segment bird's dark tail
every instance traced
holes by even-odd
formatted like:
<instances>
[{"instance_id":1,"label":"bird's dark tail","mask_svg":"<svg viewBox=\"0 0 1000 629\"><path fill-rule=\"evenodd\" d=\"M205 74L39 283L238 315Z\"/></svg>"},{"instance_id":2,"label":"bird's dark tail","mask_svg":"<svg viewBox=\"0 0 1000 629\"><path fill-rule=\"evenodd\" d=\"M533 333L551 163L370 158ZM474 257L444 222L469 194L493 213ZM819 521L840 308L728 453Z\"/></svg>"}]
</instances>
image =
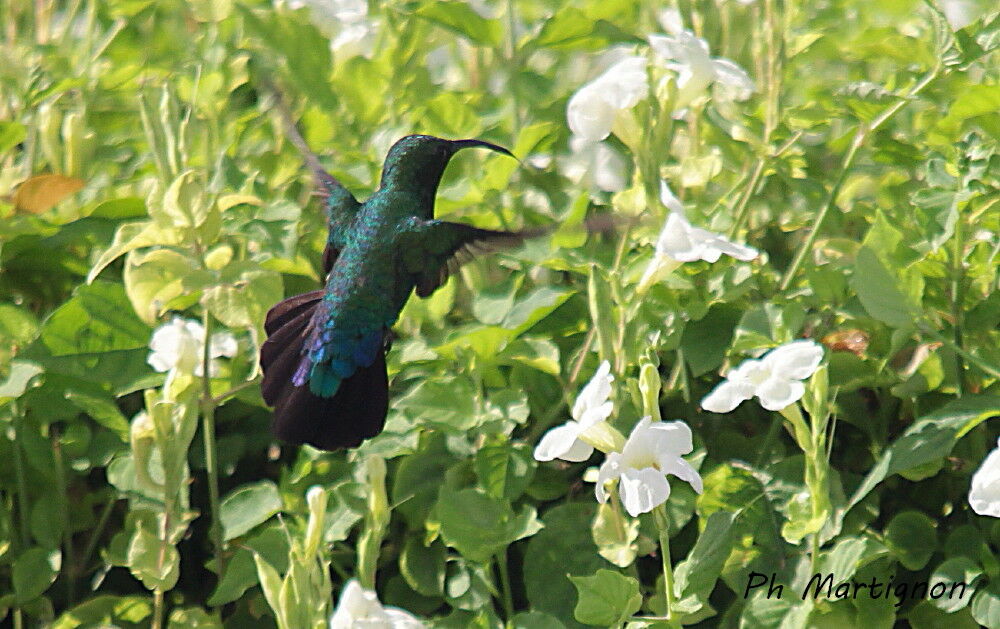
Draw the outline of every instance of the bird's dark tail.
<instances>
[{"instance_id":1,"label":"bird's dark tail","mask_svg":"<svg viewBox=\"0 0 1000 629\"><path fill-rule=\"evenodd\" d=\"M268 338L261 348L261 364L263 371L262 394L266 403L274 407L274 432L280 439L297 444L308 443L321 449L332 450L358 446L362 441L379 433L384 425L388 407L388 385L384 352L379 350L371 366L362 367L342 382L334 396L326 398L312 394L308 383L296 387L291 380L303 357L302 349L309 336L313 315L323 296L323 291L319 290L289 298L275 305L266 316L265 328Z\"/></svg>"}]
</instances>

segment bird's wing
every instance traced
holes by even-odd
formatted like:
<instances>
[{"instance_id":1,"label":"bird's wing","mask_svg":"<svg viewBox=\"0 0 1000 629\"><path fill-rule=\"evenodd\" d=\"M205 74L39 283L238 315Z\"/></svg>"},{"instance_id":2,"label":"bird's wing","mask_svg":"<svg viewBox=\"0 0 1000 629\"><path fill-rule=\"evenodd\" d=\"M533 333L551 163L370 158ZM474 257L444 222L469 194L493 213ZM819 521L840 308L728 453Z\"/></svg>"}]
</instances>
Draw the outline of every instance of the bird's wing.
<instances>
[{"instance_id":1,"label":"bird's wing","mask_svg":"<svg viewBox=\"0 0 1000 629\"><path fill-rule=\"evenodd\" d=\"M317 196L321 197L327 215L330 234L323 255L324 276L329 272L342 247L351 224L361 205L353 195L341 183L336 177L324 169L318 157L309 147L294 121L291 111L282 94L273 84L267 84L274 97L275 108L281 119L285 134L301 154L305 163L312 173Z\"/></svg>"},{"instance_id":2,"label":"bird's wing","mask_svg":"<svg viewBox=\"0 0 1000 629\"><path fill-rule=\"evenodd\" d=\"M413 219L408 227L399 233L395 242L403 271L415 276L416 294L421 297L427 297L440 287L457 268L477 255L519 245L527 238L542 234L547 230L528 230L516 232L482 229L463 224L436 220Z\"/></svg>"}]
</instances>

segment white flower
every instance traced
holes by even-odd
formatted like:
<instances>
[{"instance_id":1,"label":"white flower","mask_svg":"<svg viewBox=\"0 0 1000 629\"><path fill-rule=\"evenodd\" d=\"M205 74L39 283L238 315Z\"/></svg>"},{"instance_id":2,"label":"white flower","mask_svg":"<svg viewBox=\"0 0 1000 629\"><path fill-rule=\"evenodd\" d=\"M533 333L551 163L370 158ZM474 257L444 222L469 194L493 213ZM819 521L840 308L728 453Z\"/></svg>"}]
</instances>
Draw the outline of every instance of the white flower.
<instances>
[{"instance_id":1,"label":"white flower","mask_svg":"<svg viewBox=\"0 0 1000 629\"><path fill-rule=\"evenodd\" d=\"M603 142L591 142L579 136L572 136L569 141L572 153L561 161L564 174L577 184L591 185L600 190L611 192L618 192L626 188L626 161L615 149Z\"/></svg>"},{"instance_id":2,"label":"white flower","mask_svg":"<svg viewBox=\"0 0 1000 629\"><path fill-rule=\"evenodd\" d=\"M760 359L746 360L728 373L726 379L701 401L701 406L706 410L719 413L728 413L742 402L756 396L766 410L781 410L800 399L806 389L801 381L811 376L816 370L823 357L823 347L811 340L798 340L775 348Z\"/></svg>"},{"instance_id":3,"label":"white flower","mask_svg":"<svg viewBox=\"0 0 1000 629\"><path fill-rule=\"evenodd\" d=\"M978 20L981 15L985 14L987 4L975 2L974 0L941 0L940 7L952 29L956 31L961 29Z\"/></svg>"},{"instance_id":4,"label":"white flower","mask_svg":"<svg viewBox=\"0 0 1000 629\"><path fill-rule=\"evenodd\" d=\"M998 447L990 452L972 478L969 496L969 502L976 514L1000 517L1000 441L998 441Z\"/></svg>"},{"instance_id":5,"label":"white flower","mask_svg":"<svg viewBox=\"0 0 1000 629\"><path fill-rule=\"evenodd\" d=\"M593 425L606 420L613 410L613 403L607 399L611 392L611 382L615 379L610 373L610 363L604 360L591 379L578 395L571 412L573 419L560 426L551 429L543 436L534 452L534 459L541 461L549 461L557 458L573 462L587 461L595 448L579 439L580 435Z\"/></svg>"},{"instance_id":6,"label":"white flower","mask_svg":"<svg viewBox=\"0 0 1000 629\"><path fill-rule=\"evenodd\" d=\"M689 483L700 494L703 489L702 479L695 469L680 456L693 450L691 430L683 421L653 423L647 415L634 427L621 452L610 452L599 470L595 492L597 500L602 503L608 501L604 483L615 479L619 480L619 494L628 513L634 517L650 511L667 500L670 494L670 486L665 475L672 474Z\"/></svg>"},{"instance_id":7,"label":"white flower","mask_svg":"<svg viewBox=\"0 0 1000 629\"><path fill-rule=\"evenodd\" d=\"M193 320L185 320L175 316L170 322L161 326L154 331L150 343L151 352L146 361L157 371L163 372L175 370L199 376L203 376L203 357L205 337L204 327L198 322ZM235 337L229 331L222 331L212 335L209 348L210 358L231 357L236 354L237 346ZM217 374L218 364L213 360L210 367L210 375Z\"/></svg>"},{"instance_id":8,"label":"white flower","mask_svg":"<svg viewBox=\"0 0 1000 629\"><path fill-rule=\"evenodd\" d=\"M755 89L754 83L743 69L728 59L711 57L707 42L686 30L679 30L672 35L649 35L648 41L655 53L665 64L667 68L677 73L678 96L674 107L675 111L682 110L707 92L708 88L714 84L717 89L717 95L727 100L746 100Z\"/></svg>"},{"instance_id":9,"label":"white flower","mask_svg":"<svg viewBox=\"0 0 1000 629\"><path fill-rule=\"evenodd\" d=\"M683 216L684 208L665 182L661 180L661 202L670 212L656 243L654 256L640 280L638 289L641 293L652 284L661 270L677 265L676 263L703 260L715 263L723 253L739 260L748 261L756 258L759 252L754 248L732 242L719 234L695 227Z\"/></svg>"},{"instance_id":10,"label":"white flower","mask_svg":"<svg viewBox=\"0 0 1000 629\"><path fill-rule=\"evenodd\" d=\"M356 580L352 579L344 585L337 607L330 619L330 629L424 629L424 624L414 616L402 610L383 607L379 601L375 592L363 589Z\"/></svg>"},{"instance_id":11,"label":"white flower","mask_svg":"<svg viewBox=\"0 0 1000 629\"><path fill-rule=\"evenodd\" d=\"M363 55L368 56L373 52L377 22L368 18L368 0L289 0L289 6L293 9L309 6L314 23L327 34L334 33L330 45L332 52L345 57Z\"/></svg>"},{"instance_id":12,"label":"white flower","mask_svg":"<svg viewBox=\"0 0 1000 629\"><path fill-rule=\"evenodd\" d=\"M570 99L567 106L567 118L569 126L573 133L586 140L595 142L605 139L610 133L618 112L632 107L648 93L648 84L646 70L646 58L630 55L619 61L596 79L580 88Z\"/></svg>"}]
</instances>

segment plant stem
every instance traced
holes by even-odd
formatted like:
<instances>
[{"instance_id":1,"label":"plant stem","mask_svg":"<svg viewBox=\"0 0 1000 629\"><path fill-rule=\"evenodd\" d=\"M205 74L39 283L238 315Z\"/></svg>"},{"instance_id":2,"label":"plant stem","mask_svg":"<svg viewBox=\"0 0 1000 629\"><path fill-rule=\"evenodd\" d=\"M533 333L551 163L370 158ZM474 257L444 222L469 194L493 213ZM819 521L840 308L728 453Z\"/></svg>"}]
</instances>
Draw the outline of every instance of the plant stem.
<instances>
[{"instance_id":1,"label":"plant stem","mask_svg":"<svg viewBox=\"0 0 1000 629\"><path fill-rule=\"evenodd\" d=\"M669 522L665 503L656 507L654 512L658 530L664 580L664 589L666 605L666 621L672 627L681 628L680 620L674 616L674 610L676 606L676 599L674 591L674 579L669 547Z\"/></svg>"},{"instance_id":2,"label":"plant stem","mask_svg":"<svg viewBox=\"0 0 1000 629\"><path fill-rule=\"evenodd\" d=\"M822 207L815 217L809 234L797 250L792 262L782 279L780 287L782 291L787 290L807 254L811 251L828 212L836 200L839 191L851 167L859 149L870 135L897 113L933 80L938 76L943 67L939 64L920 80L907 94L888 107L867 125L862 124L857 130L850 146L842 161L837 178Z\"/></svg>"},{"instance_id":3,"label":"plant stem","mask_svg":"<svg viewBox=\"0 0 1000 629\"><path fill-rule=\"evenodd\" d=\"M823 205L815 217L809 234L797 250L792 262L782 279L780 287L782 291L787 289L807 254L812 251L815 241L829 211L836 200L839 191L852 165L857 153L867 136L867 131L862 127L856 132L849 148L843 159L840 169L834 184L830 190Z\"/></svg>"},{"instance_id":4,"label":"plant stem","mask_svg":"<svg viewBox=\"0 0 1000 629\"><path fill-rule=\"evenodd\" d=\"M495 560L500 576L502 596L502 602L504 610L505 620L510 621L514 615L514 610L511 586L507 562L506 550L501 550L496 555Z\"/></svg>"},{"instance_id":5,"label":"plant stem","mask_svg":"<svg viewBox=\"0 0 1000 629\"><path fill-rule=\"evenodd\" d=\"M102 511L97 524L91 534L90 538L80 559L79 565L82 571L87 571L86 566L90 559L109 520L113 508L117 500L114 494L111 494Z\"/></svg>"},{"instance_id":6,"label":"plant stem","mask_svg":"<svg viewBox=\"0 0 1000 629\"><path fill-rule=\"evenodd\" d=\"M164 594L161 588L157 588L154 592L154 613L151 625L151 629L162 629L163 625L164 601Z\"/></svg>"},{"instance_id":7,"label":"plant stem","mask_svg":"<svg viewBox=\"0 0 1000 629\"><path fill-rule=\"evenodd\" d=\"M210 378L211 348L211 316L206 308L203 315L203 322L205 337L203 355L202 396L202 429L204 453L207 473L211 518L210 530L218 579L222 578L225 565L223 553L223 535L220 517L221 513L218 480L218 469L214 415L216 404L211 394Z\"/></svg>"},{"instance_id":8,"label":"plant stem","mask_svg":"<svg viewBox=\"0 0 1000 629\"><path fill-rule=\"evenodd\" d=\"M963 255L964 247L961 216L955 222L955 232L953 236L954 246L952 253L951 286L951 303L953 336L956 347L963 347L963 313L964 291ZM964 390L964 380L965 365L961 354L956 352L954 356L956 375L956 389L958 397L962 397Z\"/></svg>"},{"instance_id":9,"label":"plant stem","mask_svg":"<svg viewBox=\"0 0 1000 629\"><path fill-rule=\"evenodd\" d=\"M71 520L69 516L69 500L62 453L58 436L54 431L50 436L52 443L57 488L60 496L60 516L63 520L64 525L63 538L64 554L65 558L63 562L65 566L67 597L69 606L73 605L75 601L76 566L73 561L74 555L72 540L72 530L70 524Z\"/></svg>"},{"instance_id":10,"label":"plant stem","mask_svg":"<svg viewBox=\"0 0 1000 629\"><path fill-rule=\"evenodd\" d=\"M25 470L24 456L22 446L27 441L23 438L24 424L24 418L18 407L12 405L12 414L15 431L15 440L14 445L15 455L14 460L17 483L18 499L18 519L19 545L22 549L27 547L30 538L28 525L30 516L30 508Z\"/></svg>"}]
</instances>

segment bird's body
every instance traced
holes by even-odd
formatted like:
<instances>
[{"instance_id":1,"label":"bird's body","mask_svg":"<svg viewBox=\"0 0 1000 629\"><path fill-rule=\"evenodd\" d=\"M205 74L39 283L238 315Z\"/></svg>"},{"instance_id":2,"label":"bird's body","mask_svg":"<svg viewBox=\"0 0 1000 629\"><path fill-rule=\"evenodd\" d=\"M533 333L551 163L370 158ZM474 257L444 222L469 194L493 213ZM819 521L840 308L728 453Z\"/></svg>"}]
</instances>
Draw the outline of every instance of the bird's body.
<instances>
[{"instance_id":1,"label":"bird's body","mask_svg":"<svg viewBox=\"0 0 1000 629\"><path fill-rule=\"evenodd\" d=\"M286 299L270 310L264 327L269 337L260 350L264 376L262 391L265 401L274 406L276 435L292 443L308 443L324 449L352 447L381 431L389 405L384 354L387 335L414 288L421 297L429 296L445 279L457 255L474 244L520 242L524 233L492 231L433 219L434 199L441 176L451 156L463 147L479 146L509 154L504 148L476 140L450 141L423 135L406 136L394 145L387 156L379 189L365 203L360 203L334 178L324 171L293 128L290 132L320 183L328 212L329 237L324 255L324 270L328 273L324 289Z\"/></svg>"}]
</instances>

